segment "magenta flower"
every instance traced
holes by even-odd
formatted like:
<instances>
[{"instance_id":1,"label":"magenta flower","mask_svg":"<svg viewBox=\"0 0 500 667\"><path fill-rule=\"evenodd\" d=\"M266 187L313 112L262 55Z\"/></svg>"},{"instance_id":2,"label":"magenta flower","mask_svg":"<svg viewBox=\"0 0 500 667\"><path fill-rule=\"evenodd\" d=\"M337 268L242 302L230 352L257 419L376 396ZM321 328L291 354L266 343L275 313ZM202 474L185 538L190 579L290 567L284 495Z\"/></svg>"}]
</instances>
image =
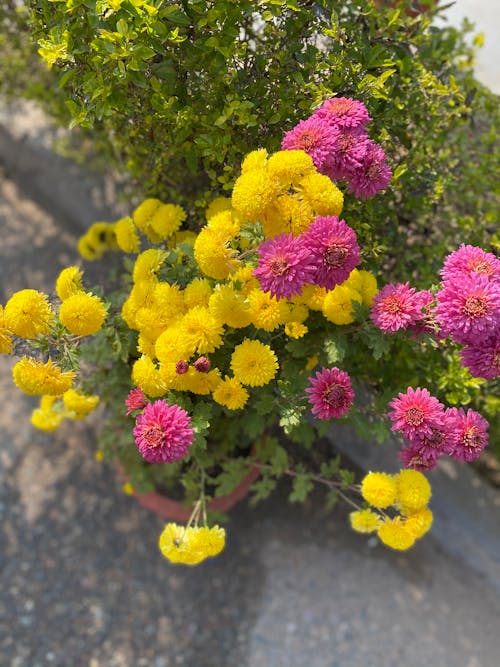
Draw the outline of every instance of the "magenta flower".
<instances>
[{"instance_id":1,"label":"magenta flower","mask_svg":"<svg viewBox=\"0 0 500 667\"><path fill-rule=\"evenodd\" d=\"M349 180L349 192L354 194L358 198L365 200L374 196L380 191L386 188L392 176L391 170L386 161L386 157L382 147L368 139L369 144L364 156L360 167L354 171Z\"/></svg>"},{"instance_id":2,"label":"magenta flower","mask_svg":"<svg viewBox=\"0 0 500 667\"><path fill-rule=\"evenodd\" d=\"M434 469L436 466L440 456L439 452L430 450L418 444L410 444L410 445L403 447L398 454L398 459L403 462L404 467L413 469L422 472Z\"/></svg>"},{"instance_id":3,"label":"magenta flower","mask_svg":"<svg viewBox=\"0 0 500 667\"><path fill-rule=\"evenodd\" d=\"M456 274L453 279L446 283L443 289L437 293L436 317L443 337L451 335L457 343L478 345L492 334L497 328L500 322L500 283L492 283L487 276L480 274L474 274L467 276Z\"/></svg>"},{"instance_id":4,"label":"magenta flower","mask_svg":"<svg viewBox=\"0 0 500 667\"><path fill-rule=\"evenodd\" d=\"M298 123L293 129L285 134L281 146L282 150L302 150L310 155L317 169L322 173L325 163L335 149L337 139L339 135L339 131L320 118L312 115L311 117Z\"/></svg>"},{"instance_id":5,"label":"magenta flower","mask_svg":"<svg viewBox=\"0 0 500 667\"><path fill-rule=\"evenodd\" d=\"M363 103L352 99L342 97L338 98L334 97L325 101L322 105L313 115L326 120L335 127L342 128L355 128L366 125L371 119L365 106Z\"/></svg>"},{"instance_id":6,"label":"magenta flower","mask_svg":"<svg viewBox=\"0 0 500 667\"><path fill-rule=\"evenodd\" d=\"M476 274L481 274L495 282L500 282L500 260L493 254L485 251L479 247L462 244L459 249L453 252L446 257L443 267L441 271L441 275L444 281L454 280L456 276L470 276Z\"/></svg>"},{"instance_id":7,"label":"magenta flower","mask_svg":"<svg viewBox=\"0 0 500 667\"><path fill-rule=\"evenodd\" d=\"M415 388L408 387L406 394L399 393L398 398L394 398L389 404L392 409L388 414L392 422L392 430L401 432L403 436L415 444L416 441L422 441L426 438L431 438L437 429L442 429L444 422L444 407L437 398L433 397L427 389Z\"/></svg>"},{"instance_id":8,"label":"magenta flower","mask_svg":"<svg viewBox=\"0 0 500 667\"><path fill-rule=\"evenodd\" d=\"M349 375L345 372L335 367L331 369L324 368L316 373L315 377L310 377L309 380L311 386L305 389L306 393L310 394L308 400L312 406L312 412L317 418L325 420L344 416L349 412L354 396Z\"/></svg>"},{"instance_id":9,"label":"magenta flower","mask_svg":"<svg viewBox=\"0 0 500 667\"><path fill-rule=\"evenodd\" d=\"M476 459L488 444L488 436L487 431L489 427L488 423L480 414L469 408L466 413L463 409L450 408L446 411L452 439L454 447L452 457L458 460L463 461L470 462Z\"/></svg>"},{"instance_id":10,"label":"magenta flower","mask_svg":"<svg viewBox=\"0 0 500 667\"><path fill-rule=\"evenodd\" d=\"M393 333L400 329L406 329L413 325L423 318L423 306L428 304L428 292L418 292L415 288L409 287L409 282L402 284L389 284L383 287L374 298L370 316L375 325L385 333Z\"/></svg>"},{"instance_id":11,"label":"magenta flower","mask_svg":"<svg viewBox=\"0 0 500 667\"><path fill-rule=\"evenodd\" d=\"M496 378L500 376L500 328L493 335L476 344L472 344L464 348L460 352L462 366L467 367L473 376L488 380Z\"/></svg>"},{"instance_id":12,"label":"magenta flower","mask_svg":"<svg viewBox=\"0 0 500 667\"><path fill-rule=\"evenodd\" d=\"M148 400L140 387L136 387L130 391L125 402L127 409L126 416L129 416L133 411L137 410L141 410L145 407L148 402Z\"/></svg>"},{"instance_id":13,"label":"magenta flower","mask_svg":"<svg viewBox=\"0 0 500 667\"><path fill-rule=\"evenodd\" d=\"M348 278L351 272L360 262L360 251L355 232L343 220L339 220L336 216L328 216L324 217L318 216L305 233L298 237L306 252L310 257L310 263L314 265L315 269L311 282L329 290L342 283Z\"/></svg>"},{"instance_id":14,"label":"magenta flower","mask_svg":"<svg viewBox=\"0 0 500 667\"><path fill-rule=\"evenodd\" d=\"M288 298L302 293L302 289L305 283L310 283L315 273L315 268L312 264L309 251L300 236L295 238L292 234L282 234L274 238L261 243L258 250L259 256L258 266L253 273L259 280L263 291L267 292L279 299L284 297Z\"/></svg>"},{"instance_id":15,"label":"magenta flower","mask_svg":"<svg viewBox=\"0 0 500 667\"><path fill-rule=\"evenodd\" d=\"M168 405L165 400L158 400L147 405L142 414L138 415L133 433L137 447L145 460L151 463L167 462L171 463L186 456L194 438L194 433L188 413L177 405Z\"/></svg>"},{"instance_id":16,"label":"magenta flower","mask_svg":"<svg viewBox=\"0 0 500 667\"><path fill-rule=\"evenodd\" d=\"M205 357L199 357L194 363L193 365L196 371L202 373L207 373L210 371L211 365L210 360Z\"/></svg>"},{"instance_id":17,"label":"magenta flower","mask_svg":"<svg viewBox=\"0 0 500 667\"><path fill-rule=\"evenodd\" d=\"M178 375L182 375L188 372L189 368L189 364L184 360L179 360L176 364L175 368Z\"/></svg>"},{"instance_id":18,"label":"magenta flower","mask_svg":"<svg viewBox=\"0 0 500 667\"><path fill-rule=\"evenodd\" d=\"M325 163L322 171L334 181L339 180L349 181L356 172L361 168L370 143L368 136L364 130L359 128L344 128L338 134L333 150Z\"/></svg>"}]
</instances>

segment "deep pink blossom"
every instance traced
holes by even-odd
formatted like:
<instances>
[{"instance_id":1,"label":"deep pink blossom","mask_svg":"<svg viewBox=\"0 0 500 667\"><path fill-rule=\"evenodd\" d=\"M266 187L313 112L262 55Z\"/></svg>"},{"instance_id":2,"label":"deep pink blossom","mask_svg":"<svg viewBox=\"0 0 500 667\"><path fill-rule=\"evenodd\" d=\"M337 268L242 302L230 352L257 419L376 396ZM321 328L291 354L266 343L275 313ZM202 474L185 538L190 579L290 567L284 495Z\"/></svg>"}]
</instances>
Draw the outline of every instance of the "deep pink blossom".
<instances>
[{"instance_id":1,"label":"deep pink blossom","mask_svg":"<svg viewBox=\"0 0 500 667\"><path fill-rule=\"evenodd\" d=\"M305 283L310 283L315 273L315 268L311 261L309 250L303 242L300 237L295 237L291 234L282 234L260 244L258 251L259 257L259 263L253 273L259 280L263 291L267 292L279 299L284 297L288 298L302 293L302 289Z\"/></svg>"},{"instance_id":2,"label":"deep pink blossom","mask_svg":"<svg viewBox=\"0 0 500 667\"><path fill-rule=\"evenodd\" d=\"M357 171L361 168L370 143L368 136L363 128L343 128L338 134L335 144L330 154L323 164L321 171L327 175L334 181L349 181Z\"/></svg>"},{"instance_id":3,"label":"deep pink blossom","mask_svg":"<svg viewBox=\"0 0 500 667\"><path fill-rule=\"evenodd\" d=\"M211 367L211 364L209 360L205 357L199 357L194 363L193 365L196 371L202 373L208 373Z\"/></svg>"},{"instance_id":4,"label":"deep pink blossom","mask_svg":"<svg viewBox=\"0 0 500 667\"><path fill-rule=\"evenodd\" d=\"M446 282L444 288L437 293L436 317L443 337L451 335L457 343L479 345L496 331L500 323L500 283L490 282L489 278L482 274L474 274L467 276L456 274L453 280Z\"/></svg>"},{"instance_id":5,"label":"deep pink blossom","mask_svg":"<svg viewBox=\"0 0 500 667\"><path fill-rule=\"evenodd\" d=\"M437 451L433 452L426 448L418 444L411 444L402 448L398 454L398 459L403 462L405 468L410 468L422 472L434 469L437 465L440 455Z\"/></svg>"},{"instance_id":6,"label":"deep pink blossom","mask_svg":"<svg viewBox=\"0 0 500 667\"><path fill-rule=\"evenodd\" d=\"M151 463L166 462L170 463L183 458L188 454L188 450L193 441L194 433L188 413L177 405L170 405L164 400L158 400L147 405L142 413L138 415L133 433L137 447L145 460Z\"/></svg>"},{"instance_id":7,"label":"deep pink blossom","mask_svg":"<svg viewBox=\"0 0 500 667\"><path fill-rule=\"evenodd\" d=\"M399 393L398 397L393 399L389 404L392 409L388 414L392 422L392 430L401 432L402 435L413 443L432 437L436 429L442 429L444 422L444 407L426 388L414 388L409 387L406 393Z\"/></svg>"},{"instance_id":8,"label":"deep pink blossom","mask_svg":"<svg viewBox=\"0 0 500 667\"><path fill-rule=\"evenodd\" d=\"M339 131L333 127L324 120L316 116L312 116L307 119L299 122L293 129L285 134L281 146L282 150L301 150L309 154L313 160L314 164L319 171L323 172L324 166L335 149Z\"/></svg>"},{"instance_id":9,"label":"deep pink blossom","mask_svg":"<svg viewBox=\"0 0 500 667\"><path fill-rule=\"evenodd\" d=\"M389 284L383 287L374 298L370 316L375 325L385 333L393 333L400 329L406 329L420 321L424 317L423 310L423 305L427 305L427 292L421 293L407 283Z\"/></svg>"},{"instance_id":10,"label":"deep pink blossom","mask_svg":"<svg viewBox=\"0 0 500 667\"><path fill-rule=\"evenodd\" d=\"M489 380L500 377L500 329L497 328L493 335L476 344L472 344L463 348L460 352L461 361L462 365L469 369L470 373L475 377L483 378Z\"/></svg>"},{"instance_id":11,"label":"deep pink blossom","mask_svg":"<svg viewBox=\"0 0 500 667\"><path fill-rule=\"evenodd\" d=\"M189 368L189 364L184 360L179 360L176 364L176 373L180 375L182 375L188 372Z\"/></svg>"},{"instance_id":12,"label":"deep pink blossom","mask_svg":"<svg viewBox=\"0 0 500 667\"><path fill-rule=\"evenodd\" d=\"M386 161L386 156L382 148L374 142L368 140L369 144L359 168L354 171L349 180L349 192L354 194L358 198L365 200L374 196L380 191L386 188L392 176L392 172Z\"/></svg>"},{"instance_id":13,"label":"deep pink blossom","mask_svg":"<svg viewBox=\"0 0 500 667\"><path fill-rule=\"evenodd\" d=\"M450 408L446 411L454 449L451 456L456 459L462 461L471 462L477 458L488 444L488 436L487 432L489 425L487 421L478 413L470 408L466 411L461 408Z\"/></svg>"},{"instance_id":14,"label":"deep pink blossom","mask_svg":"<svg viewBox=\"0 0 500 667\"><path fill-rule=\"evenodd\" d=\"M136 387L130 391L125 402L127 409L126 416L129 416L133 411L137 410L141 410L145 407L148 402L148 400L140 387Z\"/></svg>"},{"instance_id":15,"label":"deep pink blossom","mask_svg":"<svg viewBox=\"0 0 500 667\"><path fill-rule=\"evenodd\" d=\"M491 280L498 282L500 281L500 260L492 253L486 252L482 248L470 245L462 244L459 249L451 253L446 258L440 274L445 282L453 279L457 276L470 276L476 274L484 275Z\"/></svg>"},{"instance_id":16,"label":"deep pink blossom","mask_svg":"<svg viewBox=\"0 0 500 667\"><path fill-rule=\"evenodd\" d=\"M335 127L344 128L354 128L366 125L371 119L365 106L362 102L350 98L338 97L334 97L325 101L322 105L313 115L326 120Z\"/></svg>"},{"instance_id":17,"label":"deep pink blossom","mask_svg":"<svg viewBox=\"0 0 500 667\"><path fill-rule=\"evenodd\" d=\"M343 283L349 276L351 272L360 262L360 251L355 232L343 220L339 220L336 216L328 216L324 217L318 216L305 233L298 237L315 268L311 282L332 291L335 286Z\"/></svg>"},{"instance_id":18,"label":"deep pink blossom","mask_svg":"<svg viewBox=\"0 0 500 667\"><path fill-rule=\"evenodd\" d=\"M349 412L354 396L349 375L345 372L335 367L330 369L324 368L316 373L315 377L309 377L310 386L305 390L309 395L308 401L312 406L312 412L317 418L325 420L344 416Z\"/></svg>"}]
</instances>

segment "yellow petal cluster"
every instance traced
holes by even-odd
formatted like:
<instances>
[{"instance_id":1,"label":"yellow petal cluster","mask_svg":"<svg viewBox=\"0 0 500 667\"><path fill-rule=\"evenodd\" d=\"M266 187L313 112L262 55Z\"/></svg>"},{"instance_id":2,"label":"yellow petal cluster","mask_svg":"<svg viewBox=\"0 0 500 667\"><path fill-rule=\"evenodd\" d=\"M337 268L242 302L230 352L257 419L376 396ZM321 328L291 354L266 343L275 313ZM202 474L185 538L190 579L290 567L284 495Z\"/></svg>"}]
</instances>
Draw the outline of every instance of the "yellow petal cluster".
<instances>
[{"instance_id":1,"label":"yellow petal cluster","mask_svg":"<svg viewBox=\"0 0 500 667\"><path fill-rule=\"evenodd\" d=\"M83 292L78 292L65 299L61 305L59 312L59 318L61 322L67 329L70 333L81 336L88 336L96 333L103 327L107 312L104 304L98 296Z\"/></svg>"},{"instance_id":2,"label":"yellow petal cluster","mask_svg":"<svg viewBox=\"0 0 500 667\"><path fill-rule=\"evenodd\" d=\"M78 292L83 291L82 281L83 273L77 266L71 266L62 270L56 280L55 289L59 298L63 301Z\"/></svg>"},{"instance_id":3,"label":"yellow petal cluster","mask_svg":"<svg viewBox=\"0 0 500 667\"><path fill-rule=\"evenodd\" d=\"M0 305L0 354L11 354L13 350L13 341L11 336L11 332L6 325L5 316L4 310L2 305Z\"/></svg>"},{"instance_id":4,"label":"yellow petal cluster","mask_svg":"<svg viewBox=\"0 0 500 667\"><path fill-rule=\"evenodd\" d=\"M13 294L7 302L4 309L4 325L11 333L25 339L32 339L39 335L44 335L49 334L54 315L49 303L47 295L34 289L24 289Z\"/></svg>"},{"instance_id":5,"label":"yellow petal cluster","mask_svg":"<svg viewBox=\"0 0 500 667\"><path fill-rule=\"evenodd\" d=\"M58 366L54 364L50 358L44 363L28 357L23 357L20 361L15 364L12 371L14 384L20 388L24 393L31 395L44 395L57 396L62 394L70 388L73 382L75 374L73 371L64 371Z\"/></svg>"},{"instance_id":6,"label":"yellow petal cluster","mask_svg":"<svg viewBox=\"0 0 500 667\"><path fill-rule=\"evenodd\" d=\"M237 410L243 408L246 403L247 403L249 396L248 392L237 379L226 376L224 380L220 382L212 394L213 399L219 404L224 406L231 410Z\"/></svg>"},{"instance_id":7,"label":"yellow petal cluster","mask_svg":"<svg viewBox=\"0 0 500 667\"><path fill-rule=\"evenodd\" d=\"M242 343L236 346L231 357L231 366L235 378L245 385L253 387L263 386L267 384L275 377L279 367L276 355L269 345L264 344L257 340L253 340L245 339Z\"/></svg>"},{"instance_id":8,"label":"yellow petal cluster","mask_svg":"<svg viewBox=\"0 0 500 667\"><path fill-rule=\"evenodd\" d=\"M188 565L195 565L210 557L217 556L225 547L225 530L217 525L210 527L186 527L173 523L168 523L159 537L159 548L162 554L172 563L180 563Z\"/></svg>"}]
</instances>

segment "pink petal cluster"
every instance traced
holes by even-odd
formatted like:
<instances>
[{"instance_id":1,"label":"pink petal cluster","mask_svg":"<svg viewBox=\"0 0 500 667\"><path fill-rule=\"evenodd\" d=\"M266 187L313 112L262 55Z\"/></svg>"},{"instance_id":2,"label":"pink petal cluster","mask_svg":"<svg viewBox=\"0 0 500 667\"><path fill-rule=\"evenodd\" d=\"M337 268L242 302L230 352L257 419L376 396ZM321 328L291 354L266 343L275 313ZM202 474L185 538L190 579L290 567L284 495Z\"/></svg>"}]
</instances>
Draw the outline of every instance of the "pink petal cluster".
<instances>
[{"instance_id":1,"label":"pink petal cluster","mask_svg":"<svg viewBox=\"0 0 500 667\"><path fill-rule=\"evenodd\" d=\"M316 112L317 117L325 120L332 125L342 128L359 128L369 123L371 119L364 104L350 98L338 97L336 97L326 100Z\"/></svg>"},{"instance_id":2,"label":"pink petal cluster","mask_svg":"<svg viewBox=\"0 0 500 667\"><path fill-rule=\"evenodd\" d=\"M252 274L258 278L263 290L278 298L288 298L302 293L302 289L305 283L312 283L315 272L308 249L304 244L301 236L295 237L291 234L282 234L261 244L258 249L259 259L258 265Z\"/></svg>"},{"instance_id":3,"label":"pink petal cluster","mask_svg":"<svg viewBox=\"0 0 500 667\"><path fill-rule=\"evenodd\" d=\"M389 413L392 424L392 430L401 432L403 436L409 440L415 440L422 441L426 438L431 438L435 429L439 429L443 424L444 407L437 398L433 397L427 389L421 388L414 389L409 387L406 393L399 393L398 398L393 399L389 404L392 409Z\"/></svg>"},{"instance_id":4,"label":"pink petal cluster","mask_svg":"<svg viewBox=\"0 0 500 667\"><path fill-rule=\"evenodd\" d=\"M129 416L133 411L137 410L141 410L147 405L148 401L143 391L140 387L136 387L130 391L125 402L126 408L127 406L126 416Z\"/></svg>"},{"instance_id":5,"label":"pink petal cluster","mask_svg":"<svg viewBox=\"0 0 500 667\"><path fill-rule=\"evenodd\" d=\"M454 279L461 276L468 277L477 274L485 275L491 281L500 281L500 260L492 253L486 252L482 248L470 245L462 244L459 249L451 253L446 258L441 273L444 282Z\"/></svg>"},{"instance_id":6,"label":"pink petal cluster","mask_svg":"<svg viewBox=\"0 0 500 667\"><path fill-rule=\"evenodd\" d=\"M335 151L340 132L336 128L313 115L307 119L299 122L294 128L285 134L281 146L282 150L302 150L310 155L317 169L323 173L326 165L331 155Z\"/></svg>"},{"instance_id":7,"label":"pink petal cluster","mask_svg":"<svg viewBox=\"0 0 500 667\"><path fill-rule=\"evenodd\" d=\"M136 425L133 431L136 444L141 454L146 461L153 463L165 462L170 463L183 458L187 455L194 438L194 433L188 413L177 405L170 405L164 400L158 400L153 403L149 403L141 414L136 418Z\"/></svg>"},{"instance_id":8,"label":"pink petal cluster","mask_svg":"<svg viewBox=\"0 0 500 667\"><path fill-rule=\"evenodd\" d=\"M354 399L354 394L349 376L346 372L342 371L335 367L330 369L324 368L317 372L315 376L309 378L310 386L305 390L309 395L308 401L312 406L312 413L318 418L324 420L342 417L348 413Z\"/></svg>"},{"instance_id":9,"label":"pink petal cluster","mask_svg":"<svg viewBox=\"0 0 500 667\"><path fill-rule=\"evenodd\" d=\"M463 409L451 408L447 411L449 414L449 427L453 444L453 458L461 461L470 462L477 458L488 444L488 436L487 432L489 424L480 414L473 410L468 409L466 413Z\"/></svg>"},{"instance_id":10,"label":"pink petal cluster","mask_svg":"<svg viewBox=\"0 0 500 667\"><path fill-rule=\"evenodd\" d=\"M353 193L356 197L364 200L374 197L377 192L385 189L392 177L392 172L386 162L386 155L380 146L369 140L366 146L366 150L359 169L356 169L349 180L349 192Z\"/></svg>"},{"instance_id":11,"label":"pink petal cluster","mask_svg":"<svg viewBox=\"0 0 500 667\"><path fill-rule=\"evenodd\" d=\"M385 333L391 334L401 329L411 328L416 332L426 329L425 318L425 310L432 302L434 298L429 291L418 291L407 283L389 284L383 287L375 297L371 309L370 316L375 325Z\"/></svg>"},{"instance_id":12,"label":"pink petal cluster","mask_svg":"<svg viewBox=\"0 0 500 667\"><path fill-rule=\"evenodd\" d=\"M468 368L470 372L473 376L489 380L500 377L500 329L497 329L492 335L482 341L478 344L473 343L463 348L460 352L461 361L464 367Z\"/></svg>"}]
</instances>

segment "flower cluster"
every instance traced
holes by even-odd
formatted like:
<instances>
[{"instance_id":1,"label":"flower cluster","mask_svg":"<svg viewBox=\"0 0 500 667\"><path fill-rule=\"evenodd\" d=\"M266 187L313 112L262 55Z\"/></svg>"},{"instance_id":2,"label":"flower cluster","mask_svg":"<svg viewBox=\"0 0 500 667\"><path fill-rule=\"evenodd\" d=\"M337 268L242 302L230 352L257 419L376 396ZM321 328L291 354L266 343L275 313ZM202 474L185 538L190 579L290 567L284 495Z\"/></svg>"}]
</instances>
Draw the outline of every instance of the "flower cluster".
<instances>
[{"instance_id":1,"label":"flower cluster","mask_svg":"<svg viewBox=\"0 0 500 667\"><path fill-rule=\"evenodd\" d=\"M369 506L350 513L351 526L357 533L376 533L384 544L396 550L407 550L420 538L430 530L433 520L432 512L427 506L431 496L431 487L423 474L414 470L403 470L394 476L383 472L369 472L361 482L361 495Z\"/></svg>"},{"instance_id":2,"label":"flower cluster","mask_svg":"<svg viewBox=\"0 0 500 667\"><path fill-rule=\"evenodd\" d=\"M167 523L159 538L159 548L162 554L172 563L180 563L188 565L195 565L210 557L217 556L225 547L225 530L217 525L211 527L203 526L189 526L185 527L174 523Z\"/></svg>"}]
</instances>

